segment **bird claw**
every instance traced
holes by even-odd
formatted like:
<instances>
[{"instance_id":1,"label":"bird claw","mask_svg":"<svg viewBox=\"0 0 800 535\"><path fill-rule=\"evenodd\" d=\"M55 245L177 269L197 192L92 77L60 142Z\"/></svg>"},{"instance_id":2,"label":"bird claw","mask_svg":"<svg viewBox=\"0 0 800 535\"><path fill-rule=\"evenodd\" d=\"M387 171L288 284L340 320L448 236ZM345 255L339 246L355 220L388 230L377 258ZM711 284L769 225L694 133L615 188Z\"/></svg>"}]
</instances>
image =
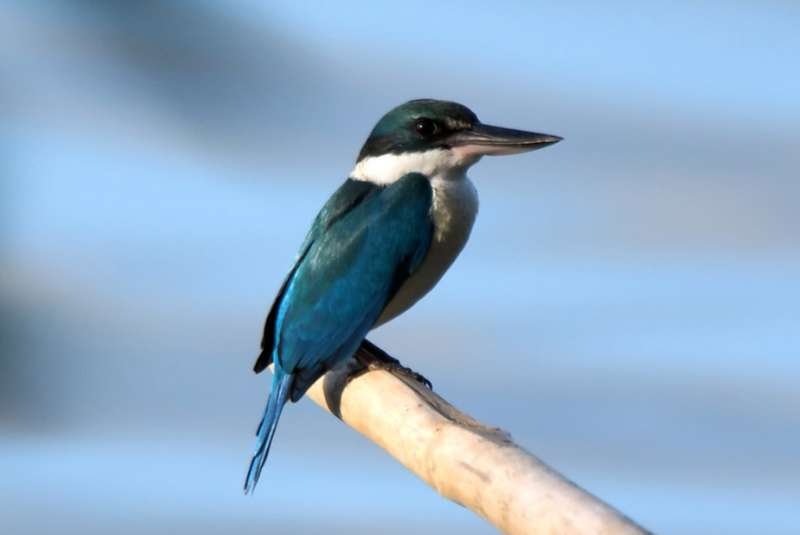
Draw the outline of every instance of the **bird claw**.
<instances>
[{"instance_id":1,"label":"bird claw","mask_svg":"<svg viewBox=\"0 0 800 535\"><path fill-rule=\"evenodd\" d=\"M432 390L432 383L424 376L408 367L402 365L400 361L365 339L355 354L356 358L369 370L381 369L386 371L406 382L411 381L422 385L431 390Z\"/></svg>"},{"instance_id":2,"label":"bird claw","mask_svg":"<svg viewBox=\"0 0 800 535\"><path fill-rule=\"evenodd\" d=\"M402 379L409 379L423 385L432 391L432 384L426 377L410 368L402 365L399 361L393 362L376 362L369 363L368 368L371 369L382 369Z\"/></svg>"}]
</instances>

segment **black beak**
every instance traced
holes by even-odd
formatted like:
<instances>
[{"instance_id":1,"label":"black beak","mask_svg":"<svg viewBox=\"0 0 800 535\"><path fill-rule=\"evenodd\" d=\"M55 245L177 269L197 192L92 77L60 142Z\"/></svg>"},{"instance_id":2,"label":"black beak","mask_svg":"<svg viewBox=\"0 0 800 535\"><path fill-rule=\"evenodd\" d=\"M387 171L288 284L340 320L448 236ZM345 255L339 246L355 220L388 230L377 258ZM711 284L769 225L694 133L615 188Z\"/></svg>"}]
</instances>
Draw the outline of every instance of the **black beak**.
<instances>
[{"instance_id":1,"label":"black beak","mask_svg":"<svg viewBox=\"0 0 800 535\"><path fill-rule=\"evenodd\" d=\"M477 123L472 128L455 132L449 141L452 147L461 147L477 154L489 155L514 154L539 149L556 143L563 139L558 136L506 128Z\"/></svg>"}]
</instances>

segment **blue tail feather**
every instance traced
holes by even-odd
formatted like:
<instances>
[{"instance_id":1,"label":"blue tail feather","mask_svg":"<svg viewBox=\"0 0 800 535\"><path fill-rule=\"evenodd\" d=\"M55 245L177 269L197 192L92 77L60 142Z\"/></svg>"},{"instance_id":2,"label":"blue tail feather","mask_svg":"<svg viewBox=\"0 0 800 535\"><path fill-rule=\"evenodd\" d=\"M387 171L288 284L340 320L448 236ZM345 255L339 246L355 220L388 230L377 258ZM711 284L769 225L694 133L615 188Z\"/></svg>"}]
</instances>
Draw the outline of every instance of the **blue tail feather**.
<instances>
[{"instance_id":1,"label":"blue tail feather","mask_svg":"<svg viewBox=\"0 0 800 535\"><path fill-rule=\"evenodd\" d=\"M266 460L282 409L290 395L292 382L294 378L293 374L286 374L280 370L275 370L272 383L272 388L263 417L257 431L256 449L251 460L244 486L245 494L252 493L259 479L261 471Z\"/></svg>"}]
</instances>

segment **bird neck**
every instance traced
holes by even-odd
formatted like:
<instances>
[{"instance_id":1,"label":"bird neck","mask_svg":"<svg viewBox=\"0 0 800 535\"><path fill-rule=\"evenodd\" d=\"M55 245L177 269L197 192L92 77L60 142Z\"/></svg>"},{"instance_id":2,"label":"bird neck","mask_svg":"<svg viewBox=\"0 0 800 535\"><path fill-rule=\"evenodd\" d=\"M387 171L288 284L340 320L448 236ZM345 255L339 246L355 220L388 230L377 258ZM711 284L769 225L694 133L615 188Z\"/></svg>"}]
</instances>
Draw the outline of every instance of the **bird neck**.
<instances>
[{"instance_id":1,"label":"bird neck","mask_svg":"<svg viewBox=\"0 0 800 535\"><path fill-rule=\"evenodd\" d=\"M371 182L380 185L388 185L393 183L409 173L419 173L425 175L432 181L457 181L464 180L467 168L477 161L479 157L466 159L450 150L444 149L433 149L425 151L408 152L397 154L388 153L378 156L363 157L356 165L350 174L353 179Z\"/></svg>"}]
</instances>

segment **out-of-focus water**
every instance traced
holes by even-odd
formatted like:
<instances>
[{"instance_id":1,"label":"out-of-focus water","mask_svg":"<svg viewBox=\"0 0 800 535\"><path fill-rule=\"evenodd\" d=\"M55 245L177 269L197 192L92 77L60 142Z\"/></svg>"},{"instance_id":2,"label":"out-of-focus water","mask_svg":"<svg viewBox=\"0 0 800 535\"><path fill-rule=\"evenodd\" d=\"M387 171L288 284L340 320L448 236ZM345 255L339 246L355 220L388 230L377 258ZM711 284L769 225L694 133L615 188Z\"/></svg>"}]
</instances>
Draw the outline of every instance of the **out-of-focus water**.
<instances>
[{"instance_id":1,"label":"out-of-focus water","mask_svg":"<svg viewBox=\"0 0 800 535\"><path fill-rule=\"evenodd\" d=\"M242 497L240 487L270 380L250 373L264 315L317 209L348 172L365 135L383 111L407 99L424 96L462 100L487 122L563 135L566 141L535 154L483 160L470 172L481 194L481 212L469 246L436 290L406 315L371 335L374 340L431 379L440 393L478 418L505 428L522 444L582 485L659 533L795 533L800 525L800 319L800 227L799 76L793 64L800 50L800 10L790 3L563 5L512 2L488 12L449 3L378 7L368 4L299 6L242 1L224 5L67 2L8 3L0 20L0 315L0 519L14 533L82 532L307 533L490 533L492 529L466 510L444 501L373 445L306 401L287 408L262 482L254 497Z\"/></svg>"}]
</instances>

